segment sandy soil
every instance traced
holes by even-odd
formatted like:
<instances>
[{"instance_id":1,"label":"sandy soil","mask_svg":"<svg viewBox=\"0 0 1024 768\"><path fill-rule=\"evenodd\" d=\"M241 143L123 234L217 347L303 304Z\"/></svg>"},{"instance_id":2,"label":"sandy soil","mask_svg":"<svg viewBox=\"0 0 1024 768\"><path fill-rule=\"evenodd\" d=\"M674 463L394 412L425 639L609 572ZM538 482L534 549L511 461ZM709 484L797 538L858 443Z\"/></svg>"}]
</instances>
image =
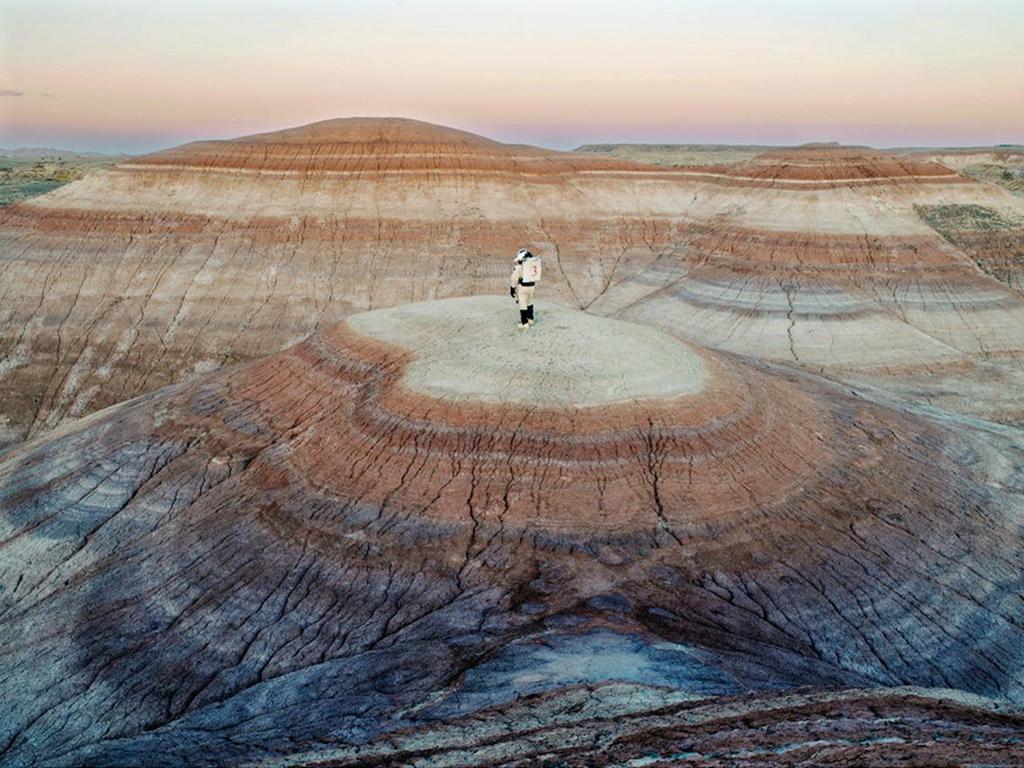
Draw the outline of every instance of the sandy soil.
<instances>
[{"instance_id":1,"label":"sandy soil","mask_svg":"<svg viewBox=\"0 0 1024 768\"><path fill-rule=\"evenodd\" d=\"M411 349L417 356L408 368L402 383L416 392L447 400L473 399L488 402L546 406L569 405L584 407L644 399L674 397L699 392L707 376L702 360L688 345L660 331L541 302L536 305L538 323L526 330L519 330L517 310L512 300L497 296L477 296L416 304L360 314L346 322L355 331Z\"/></svg>"}]
</instances>

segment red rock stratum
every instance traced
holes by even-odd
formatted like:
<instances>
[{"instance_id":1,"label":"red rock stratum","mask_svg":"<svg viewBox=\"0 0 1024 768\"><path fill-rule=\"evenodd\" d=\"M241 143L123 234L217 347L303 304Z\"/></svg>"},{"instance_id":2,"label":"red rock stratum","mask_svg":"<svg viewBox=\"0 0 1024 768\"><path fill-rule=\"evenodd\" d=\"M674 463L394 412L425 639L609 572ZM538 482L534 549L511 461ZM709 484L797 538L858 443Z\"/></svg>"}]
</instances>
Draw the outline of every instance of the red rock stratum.
<instances>
[{"instance_id":1,"label":"red rock stratum","mask_svg":"<svg viewBox=\"0 0 1024 768\"><path fill-rule=\"evenodd\" d=\"M511 145L427 123L393 119L347 119L227 141L203 141L143 157L0 212L0 443L15 444L72 418L232 363L272 354L357 311L441 297L491 293L504 282L511 253L526 244L546 258L544 295L600 313L654 324L700 344L803 367L840 379L882 387L906 399L1007 422L1019 422L1024 318L1019 273L1024 202L1003 188L966 178L933 161L854 147L818 146L772 151L741 165L674 169Z\"/></svg>"},{"instance_id":2,"label":"red rock stratum","mask_svg":"<svg viewBox=\"0 0 1024 768\"><path fill-rule=\"evenodd\" d=\"M69 425L11 451L0 466L0 654L4 660L0 757L6 765L308 765L527 765L562 759L566 765L667 765L683 753L753 763L939 764L978 755L995 764L1020 759L1022 683L1022 444L1016 429L921 417L866 401L823 379L692 346L660 331L542 303L536 328L519 333L509 299L477 296L357 314L276 355L152 393Z\"/></svg>"}]
</instances>

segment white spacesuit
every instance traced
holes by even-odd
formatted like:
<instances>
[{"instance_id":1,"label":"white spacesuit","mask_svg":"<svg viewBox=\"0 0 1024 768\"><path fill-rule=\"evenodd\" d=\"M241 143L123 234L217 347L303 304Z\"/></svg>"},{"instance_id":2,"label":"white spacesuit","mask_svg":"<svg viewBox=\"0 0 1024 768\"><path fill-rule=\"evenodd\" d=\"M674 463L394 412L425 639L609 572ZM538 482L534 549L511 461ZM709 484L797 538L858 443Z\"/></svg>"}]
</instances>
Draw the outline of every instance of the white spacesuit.
<instances>
[{"instance_id":1,"label":"white spacesuit","mask_svg":"<svg viewBox=\"0 0 1024 768\"><path fill-rule=\"evenodd\" d=\"M526 249L520 249L516 256L510 283L510 295L517 300L520 313L520 328L525 329L534 323L533 297L536 284L540 281L542 273L540 257L534 255Z\"/></svg>"}]
</instances>

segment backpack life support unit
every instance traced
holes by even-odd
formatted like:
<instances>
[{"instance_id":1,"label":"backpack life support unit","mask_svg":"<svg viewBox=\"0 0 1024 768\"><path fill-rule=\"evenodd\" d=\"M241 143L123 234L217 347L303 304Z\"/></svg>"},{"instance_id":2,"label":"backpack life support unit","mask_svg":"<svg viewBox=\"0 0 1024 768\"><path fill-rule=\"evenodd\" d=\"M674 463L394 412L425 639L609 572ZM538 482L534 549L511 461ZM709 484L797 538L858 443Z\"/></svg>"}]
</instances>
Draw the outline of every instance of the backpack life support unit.
<instances>
[{"instance_id":1,"label":"backpack life support unit","mask_svg":"<svg viewBox=\"0 0 1024 768\"><path fill-rule=\"evenodd\" d=\"M540 257L531 255L522 261L522 272L521 283L525 286L530 286L540 281L542 276L542 265Z\"/></svg>"}]
</instances>

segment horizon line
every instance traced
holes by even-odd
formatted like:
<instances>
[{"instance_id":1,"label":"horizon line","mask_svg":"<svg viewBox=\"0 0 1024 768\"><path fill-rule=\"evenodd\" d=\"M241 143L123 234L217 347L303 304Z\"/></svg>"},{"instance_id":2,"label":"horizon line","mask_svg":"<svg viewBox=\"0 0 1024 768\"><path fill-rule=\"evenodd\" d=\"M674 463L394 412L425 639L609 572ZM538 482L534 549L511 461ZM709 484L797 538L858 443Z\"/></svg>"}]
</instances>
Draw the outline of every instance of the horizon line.
<instances>
[{"instance_id":1,"label":"horizon line","mask_svg":"<svg viewBox=\"0 0 1024 768\"><path fill-rule=\"evenodd\" d=\"M856 141L844 141L824 138L790 142L766 141L732 141L665 139L638 140L632 139L597 139L574 142L535 142L506 138L495 138L479 129L463 128L423 119L392 115L382 116L353 115L349 116L325 118L276 128L249 130L229 136L166 137L167 143L156 143L161 140L157 137L151 142L143 138L139 143L150 147L137 150L121 148L115 143L108 143L109 149L95 149L98 143L89 139L78 139L89 144L60 144L43 139L36 143L21 143L9 146L0 146L0 152L45 151L108 155L144 155L176 148L192 143L212 141L236 141L242 138L305 128L322 123L349 120L404 120L471 134L504 144L528 146L552 151L571 152L587 147L600 146L662 146L790 148L812 145L834 145L846 147L862 147L882 151L921 149L947 149L958 150L971 149L1024 148L1024 140L988 143L962 143L940 142L880 144ZM130 147L133 139L123 136L124 143ZM99 140L106 135L101 133L94 137Z\"/></svg>"}]
</instances>

